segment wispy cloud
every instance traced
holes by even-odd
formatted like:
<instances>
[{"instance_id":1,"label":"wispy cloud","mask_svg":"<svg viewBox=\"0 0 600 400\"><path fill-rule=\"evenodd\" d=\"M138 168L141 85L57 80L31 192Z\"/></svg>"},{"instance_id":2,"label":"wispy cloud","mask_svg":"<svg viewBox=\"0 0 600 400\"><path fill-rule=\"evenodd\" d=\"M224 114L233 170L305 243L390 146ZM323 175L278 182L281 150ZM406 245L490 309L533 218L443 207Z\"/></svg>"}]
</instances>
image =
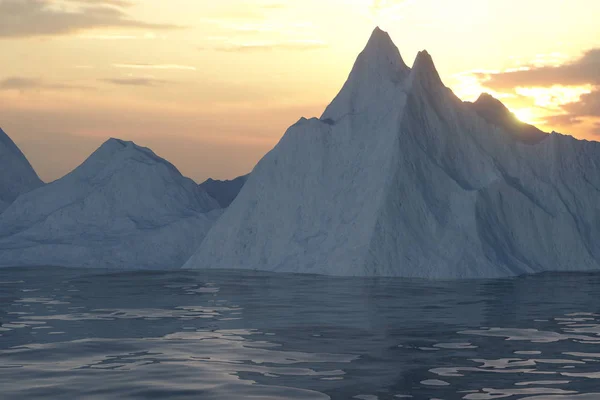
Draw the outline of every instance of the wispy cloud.
<instances>
[{"instance_id":1,"label":"wispy cloud","mask_svg":"<svg viewBox=\"0 0 600 400\"><path fill-rule=\"evenodd\" d=\"M174 29L180 27L175 25L148 22L135 19L126 12L128 7L132 5L131 1L123 0L68 0L60 2L56 0L1 0L0 5L0 38L18 38L42 36L64 35L83 32L90 29L105 28L152 29Z\"/></svg>"},{"instance_id":2,"label":"wispy cloud","mask_svg":"<svg viewBox=\"0 0 600 400\"><path fill-rule=\"evenodd\" d=\"M516 69L503 71L473 73L480 84L496 92L511 92L535 98L537 106L544 108L549 115L544 118L547 125L569 126L582 123L588 118L600 118L600 47L586 51L582 56L571 61L564 62L564 55L557 53L546 55L537 55L535 60Z\"/></svg>"},{"instance_id":3,"label":"wispy cloud","mask_svg":"<svg viewBox=\"0 0 600 400\"><path fill-rule=\"evenodd\" d=\"M572 116L577 117L600 117L600 88L596 86L596 89L590 93L581 96L580 101L576 102L569 103L564 105L563 108L566 111Z\"/></svg>"},{"instance_id":4,"label":"wispy cloud","mask_svg":"<svg viewBox=\"0 0 600 400\"><path fill-rule=\"evenodd\" d=\"M193 66L173 64L114 64L112 65L114 68L129 69L154 70L180 70L195 71L198 69Z\"/></svg>"},{"instance_id":5,"label":"wispy cloud","mask_svg":"<svg viewBox=\"0 0 600 400\"><path fill-rule=\"evenodd\" d=\"M230 52L263 51L270 50L313 50L329 46L317 37L313 22L302 20L296 17L292 20L285 16L291 12L292 4L288 3L264 3L256 5L250 9L224 9L212 15L207 15L201 19L201 23L214 25L219 35L203 38L208 43L199 49L208 50Z\"/></svg>"},{"instance_id":6,"label":"wispy cloud","mask_svg":"<svg viewBox=\"0 0 600 400\"><path fill-rule=\"evenodd\" d=\"M264 51L287 50L307 51L323 49L328 47L327 43L321 41L305 40L288 40L290 41L270 42L259 42L237 43L226 44L209 47L203 47L199 50L210 50L228 52L243 52Z\"/></svg>"},{"instance_id":7,"label":"wispy cloud","mask_svg":"<svg viewBox=\"0 0 600 400\"><path fill-rule=\"evenodd\" d=\"M99 40L135 40L140 39L140 37L135 35L109 34L104 35L98 34L85 34L87 35L83 35L77 36L82 39Z\"/></svg>"},{"instance_id":8,"label":"wispy cloud","mask_svg":"<svg viewBox=\"0 0 600 400\"><path fill-rule=\"evenodd\" d=\"M39 78L17 77L8 77L0 81L0 90L20 90L18 91L35 90L90 90L90 87L77 85L58 83L51 83Z\"/></svg>"},{"instance_id":9,"label":"wispy cloud","mask_svg":"<svg viewBox=\"0 0 600 400\"><path fill-rule=\"evenodd\" d=\"M135 3L134 2L129 0L66 0L76 3L86 4L101 5L101 6L108 5L119 7L123 8L131 6Z\"/></svg>"},{"instance_id":10,"label":"wispy cloud","mask_svg":"<svg viewBox=\"0 0 600 400\"><path fill-rule=\"evenodd\" d=\"M277 32L283 34L305 34L307 30L314 28L314 25L310 22L285 22L276 20L260 18L244 20L233 20L225 18L204 18L202 21L206 23L217 25L222 29L236 33L268 33Z\"/></svg>"},{"instance_id":11,"label":"wispy cloud","mask_svg":"<svg viewBox=\"0 0 600 400\"><path fill-rule=\"evenodd\" d=\"M558 114L556 115L552 115L545 117L545 124L553 126L566 126L578 124L583 122L581 118L573 115L567 114Z\"/></svg>"},{"instance_id":12,"label":"wispy cloud","mask_svg":"<svg viewBox=\"0 0 600 400\"><path fill-rule=\"evenodd\" d=\"M589 84L600 85L600 49L593 49L588 51L581 57L571 62L558 66L552 66L530 67L515 71L506 71L489 74L480 74L480 78L485 81L485 86L498 90L507 89L511 89L517 87L526 87L537 86L546 87L554 85L576 85Z\"/></svg>"},{"instance_id":13,"label":"wispy cloud","mask_svg":"<svg viewBox=\"0 0 600 400\"><path fill-rule=\"evenodd\" d=\"M108 83L116 85L125 86L136 86L151 87L163 85L170 83L170 81L162 80L151 78L113 78L111 79L102 79L102 81Z\"/></svg>"}]
</instances>

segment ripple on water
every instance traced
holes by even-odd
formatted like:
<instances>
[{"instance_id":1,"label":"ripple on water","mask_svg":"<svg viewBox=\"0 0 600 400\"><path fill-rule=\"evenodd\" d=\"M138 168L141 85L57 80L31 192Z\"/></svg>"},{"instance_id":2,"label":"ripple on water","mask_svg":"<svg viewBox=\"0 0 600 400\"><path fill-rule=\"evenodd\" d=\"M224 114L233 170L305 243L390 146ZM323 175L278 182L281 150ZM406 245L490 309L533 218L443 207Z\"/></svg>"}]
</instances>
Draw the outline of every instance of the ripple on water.
<instances>
[{"instance_id":1,"label":"ripple on water","mask_svg":"<svg viewBox=\"0 0 600 400\"><path fill-rule=\"evenodd\" d=\"M600 277L532 277L484 282L432 282L386 279L347 279L248 272L190 271L112 274L67 271L62 279L41 270L15 272L2 283L2 299L8 299L0 310L0 385L6 398L192 398L225 399L249 397L265 399L399 399L403 398L487 400L503 398L519 400L598 399L600 323L597 309Z\"/></svg>"},{"instance_id":2,"label":"ripple on water","mask_svg":"<svg viewBox=\"0 0 600 400\"><path fill-rule=\"evenodd\" d=\"M448 382L436 379L431 379L427 380L421 381L421 384L428 386L450 386L450 382L449 384Z\"/></svg>"},{"instance_id":3,"label":"ripple on water","mask_svg":"<svg viewBox=\"0 0 600 400\"><path fill-rule=\"evenodd\" d=\"M466 394L463 398L469 400L482 400L511 397L517 397L523 399L558 399L575 398L579 399L596 398L593 394L580 393L579 388L594 387L589 381L600 378L596 365L600 360L600 353L580 351L555 351L568 347L595 345L600 335L600 325L594 313L574 313L548 320L554 324L554 330L543 330L532 328L510 328L494 327L458 331L460 335L495 338L509 342L529 342L533 346L540 346L547 350L512 350L512 354L519 356L534 356L530 358L519 358L513 357L489 359L470 359L472 366L439 367L430 369L431 373L437 376L454 379L453 384L462 379L469 379L476 381L475 375L484 374L498 374L503 377L502 381L509 382L513 379L513 385L520 388L485 388ZM554 376L560 379L540 379L522 380L527 376L534 377L536 375ZM554 357L539 357L542 353L550 354ZM502 346L510 351L512 345L506 344ZM564 388L557 388L552 386L564 386ZM492 341L488 346L494 346Z\"/></svg>"},{"instance_id":4,"label":"ripple on water","mask_svg":"<svg viewBox=\"0 0 600 400\"><path fill-rule=\"evenodd\" d=\"M109 340L93 339L34 345L0 351L0 358L7 360L33 360L23 365L28 372L21 377L34 376L59 376L67 373L72 381L79 381L78 385L93 384L94 375L87 371L100 370L106 373L125 371L138 378L162 374L161 382L172 373L193 377L198 384L190 394L202 387L202 393L210 394L212 386L234 397L236 393L252 393L260 398L277 398L275 387L258 384L254 381L239 378L244 374L260 375L266 378L293 377L341 377L346 373L340 369L315 369L320 365L339 365L352 362L356 356L321 353L307 353L278 350L276 344L250 338L260 332L244 330L230 330L213 332L181 332L160 338L137 340L127 339ZM289 398L329 398L323 394L306 389L286 388ZM121 375L103 375L103 381L118 389ZM136 390L141 390L146 379L141 382L127 384ZM198 377L212 384L197 382Z\"/></svg>"}]
</instances>

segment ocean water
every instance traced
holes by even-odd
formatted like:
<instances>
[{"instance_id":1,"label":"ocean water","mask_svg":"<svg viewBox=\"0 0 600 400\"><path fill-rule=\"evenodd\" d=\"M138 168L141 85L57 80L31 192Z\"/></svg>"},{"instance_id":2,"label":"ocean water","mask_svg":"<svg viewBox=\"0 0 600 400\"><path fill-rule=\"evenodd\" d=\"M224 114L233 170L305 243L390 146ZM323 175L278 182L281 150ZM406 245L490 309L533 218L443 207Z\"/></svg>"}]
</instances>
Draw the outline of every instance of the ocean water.
<instances>
[{"instance_id":1,"label":"ocean water","mask_svg":"<svg viewBox=\"0 0 600 400\"><path fill-rule=\"evenodd\" d=\"M159 399L400 399L600 399L600 274L554 274L486 281L436 282L400 279L354 279L238 271L110 272L51 268L0 269L0 398L15 399L55 398L60 399Z\"/></svg>"}]
</instances>

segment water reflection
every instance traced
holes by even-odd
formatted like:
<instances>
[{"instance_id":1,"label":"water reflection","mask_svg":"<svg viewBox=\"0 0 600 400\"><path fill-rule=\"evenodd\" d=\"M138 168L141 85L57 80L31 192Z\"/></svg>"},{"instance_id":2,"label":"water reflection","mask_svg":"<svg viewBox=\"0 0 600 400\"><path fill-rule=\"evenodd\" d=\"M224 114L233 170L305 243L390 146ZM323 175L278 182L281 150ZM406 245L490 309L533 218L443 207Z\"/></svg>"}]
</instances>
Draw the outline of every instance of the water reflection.
<instances>
[{"instance_id":1,"label":"water reflection","mask_svg":"<svg viewBox=\"0 0 600 400\"><path fill-rule=\"evenodd\" d=\"M187 272L140 272L110 273L56 269L6 270L0 282L0 387L7 398L66 397L105 398L144 398L149 397L225 399L251 397L269 399L395 399L404 398L427 399L576 399L597 398L600 385L600 274L556 274L492 281L435 282L395 279L353 279L227 271Z\"/></svg>"},{"instance_id":2,"label":"water reflection","mask_svg":"<svg viewBox=\"0 0 600 400\"><path fill-rule=\"evenodd\" d=\"M587 388L598 387L598 383L588 381L600 378L599 363L600 353L564 351L566 349L582 348L597 345L600 334L600 321L598 314L587 312L578 312L543 320L546 329L526 328L503 328L497 327L458 331L459 334L468 336L494 338L494 341L487 341L487 346L503 347L505 351L519 357L487 359L473 358L465 361L459 366L431 368L430 373L442 377L481 380L480 376L484 374L502 374L505 384L504 388L483 388L478 391L467 394L463 399L480 400L502 398L542 398L547 399L580 398L582 389ZM519 350L523 342L538 349ZM534 380L536 376L545 376L544 380ZM565 386L559 389L551 386ZM589 396L600 395L588 393ZM543 397L526 397L534 395ZM476 366L468 366L469 362Z\"/></svg>"}]
</instances>

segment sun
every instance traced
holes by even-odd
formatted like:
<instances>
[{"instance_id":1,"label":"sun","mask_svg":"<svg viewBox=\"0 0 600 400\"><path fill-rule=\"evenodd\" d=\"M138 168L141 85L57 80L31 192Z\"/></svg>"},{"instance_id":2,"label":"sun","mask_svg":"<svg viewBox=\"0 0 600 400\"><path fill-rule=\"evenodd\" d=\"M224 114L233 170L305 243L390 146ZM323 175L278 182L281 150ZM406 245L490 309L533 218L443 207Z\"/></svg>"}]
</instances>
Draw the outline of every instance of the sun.
<instances>
[{"instance_id":1,"label":"sun","mask_svg":"<svg viewBox=\"0 0 600 400\"><path fill-rule=\"evenodd\" d=\"M536 118L535 119L535 114L532 108L519 108L517 109L511 109L511 111L516 117L518 119L523 122L527 123L532 124L535 122Z\"/></svg>"}]
</instances>

